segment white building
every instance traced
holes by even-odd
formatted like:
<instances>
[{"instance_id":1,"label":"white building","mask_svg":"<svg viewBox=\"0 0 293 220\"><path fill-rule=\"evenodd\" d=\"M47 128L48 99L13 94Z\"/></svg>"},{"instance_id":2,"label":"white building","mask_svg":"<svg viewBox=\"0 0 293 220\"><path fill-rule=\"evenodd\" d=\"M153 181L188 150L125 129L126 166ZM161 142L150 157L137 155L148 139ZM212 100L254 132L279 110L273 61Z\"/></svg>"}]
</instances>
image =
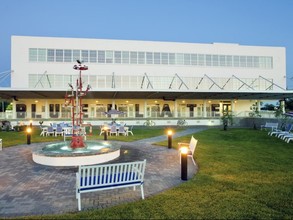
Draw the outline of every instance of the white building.
<instances>
[{"instance_id":1,"label":"white building","mask_svg":"<svg viewBox=\"0 0 293 220\"><path fill-rule=\"evenodd\" d=\"M71 110L64 106L64 96L69 89L68 82L74 85L79 72L73 69L77 59L82 61L90 68L82 73L85 86L90 83L91 89L83 102L86 120L106 119L105 112L113 108L126 112L125 119L136 120L150 118L167 120L182 118L198 121L199 119L219 117L223 110L231 110L235 116L247 116L252 105L267 100L282 100L288 97L292 97L292 92L286 90L286 61L285 48L281 47L246 46L235 44L226 44L218 43L206 44L142 41L42 37L12 36L11 49L11 88L0 89L1 96L13 99L13 119L31 119L46 120L57 119L64 120L69 118Z\"/></svg>"}]
</instances>

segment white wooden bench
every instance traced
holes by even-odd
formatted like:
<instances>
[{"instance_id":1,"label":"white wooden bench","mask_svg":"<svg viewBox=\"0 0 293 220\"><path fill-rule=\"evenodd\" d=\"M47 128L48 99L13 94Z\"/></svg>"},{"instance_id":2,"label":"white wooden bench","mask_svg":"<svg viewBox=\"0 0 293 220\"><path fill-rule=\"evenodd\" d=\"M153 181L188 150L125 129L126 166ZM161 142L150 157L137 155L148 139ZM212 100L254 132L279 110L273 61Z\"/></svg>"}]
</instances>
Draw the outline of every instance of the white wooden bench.
<instances>
[{"instance_id":1,"label":"white wooden bench","mask_svg":"<svg viewBox=\"0 0 293 220\"><path fill-rule=\"evenodd\" d=\"M278 128L278 123L268 122L266 122L265 125L261 125L261 130L266 128L270 128L273 132L273 130Z\"/></svg>"},{"instance_id":2,"label":"white wooden bench","mask_svg":"<svg viewBox=\"0 0 293 220\"><path fill-rule=\"evenodd\" d=\"M191 157L194 164L195 165L196 165L194 159L194 152L197 145L198 140L196 139L192 136L189 145L188 143L184 143L182 142L178 143L179 147L179 151L180 161L181 164L181 154L180 156L181 147L188 147L189 151L188 150L188 154L187 156Z\"/></svg>"},{"instance_id":3,"label":"white wooden bench","mask_svg":"<svg viewBox=\"0 0 293 220\"><path fill-rule=\"evenodd\" d=\"M136 186L140 186L142 199L144 199L144 191L143 189L146 160L142 161L131 162L111 164L93 165L79 166L78 172L76 174L76 199L78 199L78 210L81 211L81 194L91 192L118 188L127 187L134 187L134 191Z\"/></svg>"}]
</instances>

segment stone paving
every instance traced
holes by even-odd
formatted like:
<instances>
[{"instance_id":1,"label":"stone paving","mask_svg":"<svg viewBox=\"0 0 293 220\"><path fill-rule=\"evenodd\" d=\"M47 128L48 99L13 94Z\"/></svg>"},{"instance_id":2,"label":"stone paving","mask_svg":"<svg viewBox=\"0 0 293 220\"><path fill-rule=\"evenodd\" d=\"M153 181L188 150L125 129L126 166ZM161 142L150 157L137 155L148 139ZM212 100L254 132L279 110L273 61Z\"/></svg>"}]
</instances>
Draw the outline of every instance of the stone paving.
<instances>
[{"instance_id":1,"label":"stone paving","mask_svg":"<svg viewBox=\"0 0 293 220\"><path fill-rule=\"evenodd\" d=\"M75 179L76 167L54 167L46 166L34 163L32 159L32 151L44 147L48 142L28 145L20 145L3 149L0 153L0 217L14 217L32 215L55 214L77 212L77 201L75 197ZM177 150L159 146L152 145L152 143L159 141L166 140L166 136L161 136L153 138L146 139L129 143L121 142L121 154L119 158L108 163L133 161L146 159L147 161L145 176L144 190L146 199L153 195L178 185L183 182L181 179L181 166L179 162L179 155ZM133 191L132 187L81 194L82 202L82 209L101 208L108 207L122 203L137 201L141 199L140 190ZM190 178L197 172L197 167L193 165L192 161L189 157L188 164L188 178ZM176 133L175 137L191 134L206 128L199 127Z\"/></svg>"}]
</instances>

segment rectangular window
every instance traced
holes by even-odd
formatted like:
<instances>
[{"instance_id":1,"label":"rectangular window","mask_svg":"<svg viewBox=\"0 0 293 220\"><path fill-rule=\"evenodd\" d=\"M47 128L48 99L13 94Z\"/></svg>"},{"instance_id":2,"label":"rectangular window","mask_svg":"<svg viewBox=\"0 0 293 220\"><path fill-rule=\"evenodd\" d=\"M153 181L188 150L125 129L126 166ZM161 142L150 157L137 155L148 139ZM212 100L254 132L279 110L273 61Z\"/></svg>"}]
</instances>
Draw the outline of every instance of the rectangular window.
<instances>
[{"instance_id":1,"label":"rectangular window","mask_svg":"<svg viewBox=\"0 0 293 220\"><path fill-rule=\"evenodd\" d=\"M38 52L37 48L29 48L29 61L32 62L37 61L38 56Z\"/></svg>"},{"instance_id":2,"label":"rectangular window","mask_svg":"<svg viewBox=\"0 0 293 220\"><path fill-rule=\"evenodd\" d=\"M184 54L182 53L176 53L176 64L179 65L183 65L184 63Z\"/></svg>"},{"instance_id":3,"label":"rectangular window","mask_svg":"<svg viewBox=\"0 0 293 220\"><path fill-rule=\"evenodd\" d=\"M253 67L253 57L251 56L247 56L247 67Z\"/></svg>"},{"instance_id":4,"label":"rectangular window","mask_svg":"<svg viewBox=\"0 0 293 220\"><path fill-rule=\"evenodd\" d=\"M129 51L123 51L122 54L122 60L123 64L129 64Z\"/></svg>"},{"instance_id":5,"label":"rectangular window","mask_svg":"<svg viewBox=\"0 0 293 220\"><path fill-rule=\"evenodd\" d=\"M153 64L153 53L151 52L146 52L146 63L149 64Z\"/></svg>"},{"instance_id":6,"label":"rectangular window","mask_svg":"<svg viewBox=\"0 0 293 220\"><path fill-rule=\"evenodd\" d=\"M197 54L191 54L191 65L197 65Z\"/></svg>"},{"instance_id":7,"label":"rectangular window","mask_svg":"<svg viewBox=\"0 0 293 220\"><path fill-rule=\"evenodd\" d=\"M235 67L239 67L240 65L240 60L239 56L233 56L233 66Z\"/></svg>"},{"instance_id":8,"label":"rectangular window","mask_svg":"<svg viewBox=\"0 0 293 220\"><path fill-rule=\"evenodd\" d=\"M99 50L98 53L98 63L105 63L105 51L103 51Z\"/></svg>"},{"instance_id":9,"label":"rectangular window","mask_svg":"<svg viewBox=\"0 0 293 220\"><path fill-rule=\"evenodd\" d=\"M198 65L200 66L204 66L205 64L205 58L204 54L198 54Z\"/></svg>"},{"instance_id":10,"label":"rectangular window","mask_svg":"<svg viewBox=\"0 0 293 220\"><path fill-rule=\"evenodd\" d=\"M77 61L75 60L80 60L80 50L73 50L73 62Z\"/></svg>"},{"instance_id":11,"label":"rectangular window","mask_svg":"<svg viewBox=\"0 0 293 220\"><path fill-rule=\"evenodd\" d=\"M50 62L54 62L55 60L55 50L53 49L48 49L47 52L47 61Z\"/></svg>"},{"instance_id":12,"label":"rectangular window","mask_svg":"<svg viewBox=\"0 0 293 220\"><path fill-rule=\"evenodd\" d=\"M84 62L88 62L89 58L89 51L87 50L83 50L81 51L82 53L82 61Z\"/></svg>"},{"instance_id":13,"label":"rectangular window","mask_svg":"<svg viewBox=\"0 0 293 220\"><path fill-rule=\"evenodd\" d=\"M175 53L169 53L169 64L174 65L176 63L175 60Z\"/></svg>"},{"instance_id":14,"label":"rectangular window","mask_svg":"<svg viewBox=\"0 0 293 220\"><path fill-rule=\"evenodd\" d=\"M240 67L246 67L246 56L240 56Z\"/></svg>"},{"instance_id":15,"label":"rectangular window","mask_svg":"<svg viewBox=\"0 0 293 220\"><path fill-rule=\"evenodd\" d=\"M219 58L220 63L219 61L220 66L226 66L226 62L225 57L226 59L225 55L220 55Z\"/></svg>"},{"instance_id":16,"label":"rectangular window","mask_svg":"<svg viewBox=\"0 0 293 220\"><path fill-rule=\"evenodd\" d=\"M205 57L206 59L206 66L211 66L212 64L212 55L207 54Z\"/></svg>"},{"instance_id":17,"label":"rectangular window","mask_svg":"<svg viewBox=\"0 0 293 220\"><path fill-rule=\"evenodd\" d=\"M232 56L231 55L227 55L226 58L226 64L229 68L230 67L233 65Z\"/></svg>"},{"instance_id":18,"label":"rectangular window","mask_svg":"<svg viewBox=\"0 0 293 220\"><path fill-rule=\"evenodd\" d=\"M253 64L255 68L259 68L259 57L258 56L254 56L253 59Z\"/></svg>"},{"instance_id":19,"label":"rectangular window","mask_svg":"<svg viewBox=\"0 0 293 220\"><path fill-rule=\"evenodd\" d=\"M162 64L168 64L168 53L163 53L161 54L162 58Z\"/></svg>"},{"instance_id":20,"label":"rectangular window","mask_svg":"<svg viewBox=\"0 0 293 220\"><path fill-rule=\"evenodd\" d=\"M212 58L212 66L219 66L219 56L217 55L213 55Z\"/></svg>"},{"instance_id":21,"label":"rectangular window","mask_svg":"<svg viewBox=\"0 0 293 220\"><path fill-rule=\"evenodd\" d=\"M41 62L45 62L47 60L46 55L47 53L46 49L38 49L38 61Z\"/></svg>"},{"instance_id":22,"label":"rectangular window","mask_svg":"<svg viewBox=\"0 0 293 220\"><path fill-rule=\"evenodd\" d=\"M64 62L72 62L72 50L64 50Z\"/></svg>"},{"instance_id":23,"label":"rectangular window","mask_svg":"<svg viewBox=\"0 0 293 220\"><path fill-rule=\"evenodd\" d=\"M158 52L154 52L154 64L161 64L161 60L160 53Z\"/></svg>"},{"instance_id":24,"label":"rectangular window","mask_svg":"<svg viewBox=\"0 0 293 220\"><path fill-rule=\"evenodd\" d=\"M138 63L141 64L145 64L145 52L138 52Z\"/></svg>"},{"instance_id":25,"label":"rectangular window","mask_svg":"<svg viewBox=\"0 0 293 220\"><path fill-rule=\"evenodd\" d=\"M59 49L56 49L56 62L63 62L63 50Z\"/></svg>"},{"instance_id":26,"label":"rectangular window","mask_svg":"<svg viewBox=\"0 0 293 220\"><path fill-rule=\"evenodd\" d=\"M106 51L106 63L113 63L113 51Z\"/></svg>"},{"instance_id":27,"label":"rectangular window","mask_svg":"<svg viewBox=\"0 0 293 220\"><path fill-rule=\"evenodd\" d=\"M190 65L191 61L190 60L190 54L184 54L184 65Z\"/></svg>"},{"instance_id":28,"label":"rectangular window","mask_svg":"<svg viewBox=\"0 0 293 220\"><path fill-rule=\"evenodd\" d=\"M130 54L130 63L133 64L137 64L137 52L131 51Z\"/></svg>"},{"instance_id":29,"label":"rectangular window","mask_svg":"<svg viewBox=\"0 0 293 220\"><path fill-rule=\"evenodd\" d=\"M121 64L122 55L121 51L115 51L114 53L114 57L115 61L113 62Z\"/></svg>"},{"instance_id":30,"label":"rectangular window","mask_svg":"<svg viewBox=\"0 0 293 220\"><path fill-rule=\"evenodd\" d=\"M90 62L92 63L96 63L97 61L97 51L95 50L90 50Z\"/></svg>"}]
</instances>

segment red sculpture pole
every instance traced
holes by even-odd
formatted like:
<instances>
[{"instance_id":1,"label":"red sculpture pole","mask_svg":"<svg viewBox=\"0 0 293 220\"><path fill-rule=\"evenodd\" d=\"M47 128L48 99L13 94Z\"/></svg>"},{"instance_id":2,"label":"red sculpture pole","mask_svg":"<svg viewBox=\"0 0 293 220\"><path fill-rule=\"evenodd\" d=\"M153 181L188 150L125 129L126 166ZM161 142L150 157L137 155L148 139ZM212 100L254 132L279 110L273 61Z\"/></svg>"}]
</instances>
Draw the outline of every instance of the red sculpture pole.
<instances>
[{"instance_id":1,"label":"red sculpture pole","mask_svg":"<svg viewBox=\"0 0 293 220\"><path fill-rule=\"evenodd\" d=\"M70 147L74 149L77 148L82 148L86 146L83 140L83 134L81 134L81 128L83 120L82 97L86 95L90 87L88 84L87 89L88 90L84 91L82 89L82 82L81 71L86 70L88 70L88 67L84 65L78 60L77 59L78 64L73 67L75 70L79 70L79 76L77 80L76 81L76 90L74 95L74 89L72 85L70 84L68 85L72 88L71 89L72 94L69 96L67 94L65 98L67 105L68 101L66 99L70 97L69 105L70 104L71 104L72 110L72 122L73 130L72 139L70 145Z\"/></svg>"}]
</instances>

